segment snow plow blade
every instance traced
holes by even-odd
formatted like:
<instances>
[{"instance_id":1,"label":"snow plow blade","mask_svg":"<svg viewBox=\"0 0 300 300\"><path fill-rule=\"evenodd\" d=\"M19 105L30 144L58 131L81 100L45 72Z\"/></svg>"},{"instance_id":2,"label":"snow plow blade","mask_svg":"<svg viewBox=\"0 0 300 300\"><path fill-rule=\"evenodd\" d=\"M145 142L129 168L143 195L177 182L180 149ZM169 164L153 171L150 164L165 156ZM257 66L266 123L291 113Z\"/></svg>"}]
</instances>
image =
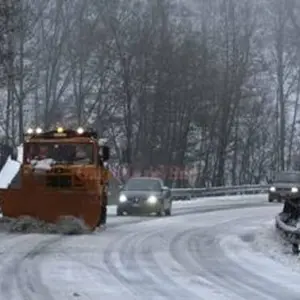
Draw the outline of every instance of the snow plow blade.
<instances>
[{"instance_id":1,"label":"snow plow blade","mask_svg":"<svg viewBox=\"0 0 300 300\"><path fill-rule=\"evenodd\" d=\"M54 190L52 191L43 189L42 187L32 186L26 184L19 189L9 189L0 191L2 213L4 217L17 218L28 216L50 223L57 223L62 217L71 216L82 220L91 231L97 227L100 216L100 205L99 196L90 193L86 191L60 191Z\"/></svg>"}]
</instances>

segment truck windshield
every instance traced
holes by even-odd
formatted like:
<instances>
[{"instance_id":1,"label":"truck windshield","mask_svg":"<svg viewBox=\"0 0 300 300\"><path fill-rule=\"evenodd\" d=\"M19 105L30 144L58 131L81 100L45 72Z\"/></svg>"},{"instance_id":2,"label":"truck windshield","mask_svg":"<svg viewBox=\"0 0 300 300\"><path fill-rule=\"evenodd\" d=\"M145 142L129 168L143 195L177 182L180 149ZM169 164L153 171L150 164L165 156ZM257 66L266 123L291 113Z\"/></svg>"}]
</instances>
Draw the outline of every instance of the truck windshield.
<instances>
[{"instance_id":1,"label":"truck windshield","mask_svg":"<svg viewBox=\"0 0 300 300\"><path fill-rule=\"evenodd\" d=\"M24 145L24 162L29 164L35 160L54 159L55 163L66 164L94 164L94 155L93 144L73 143L48 143L28 143Z\"/></svg>"}]
</instances>

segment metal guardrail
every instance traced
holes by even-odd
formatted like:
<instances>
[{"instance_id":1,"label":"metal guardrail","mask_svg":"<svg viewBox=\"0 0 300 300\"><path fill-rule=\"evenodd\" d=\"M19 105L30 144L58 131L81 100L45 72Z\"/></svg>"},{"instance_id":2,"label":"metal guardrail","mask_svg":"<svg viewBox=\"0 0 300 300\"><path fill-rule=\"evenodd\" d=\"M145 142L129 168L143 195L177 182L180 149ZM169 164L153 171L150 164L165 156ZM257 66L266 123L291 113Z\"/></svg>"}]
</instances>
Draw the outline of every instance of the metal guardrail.
<instances>
[{"instance_id":1,"label":"metal guardrail","mask_svg":"<svg viewBox=\"0 0 300 300\"><path fill-rule=\"evenodd\" d=\"M173 200L185 200L183 199L189 200L193 198L204 197L222 196L233 195L254 194L267 193L270 186L265 184L263 185L257 184L259 185L251 185L229 186L216 187L202 188L175 188L171 189L171 192Z\"/></svg>"}]
</instances>

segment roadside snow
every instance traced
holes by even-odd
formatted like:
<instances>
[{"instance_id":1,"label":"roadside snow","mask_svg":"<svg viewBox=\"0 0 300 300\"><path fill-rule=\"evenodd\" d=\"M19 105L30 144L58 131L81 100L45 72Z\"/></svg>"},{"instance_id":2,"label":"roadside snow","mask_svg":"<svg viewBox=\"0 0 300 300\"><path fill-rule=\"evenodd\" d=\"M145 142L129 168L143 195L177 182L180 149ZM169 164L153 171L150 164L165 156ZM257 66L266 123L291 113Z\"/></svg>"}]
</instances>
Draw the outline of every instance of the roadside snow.
<instances>
[{"instance_id":1,"label":"roadside snow","mask_svg":"<svg viewBox=\"0 0 300 300\"><path fill-rule=\"evenodd\" d=\"M235 204L238 199L241 202L249 202L249 200L256 202L261 202L262 200L266 200L267 202L267 194L254 194L252 195L235 195L227 196L207 197L195 198L192 200L183 200L175 201L174 200L173 205L178 206L182 206L194 204L198 205L201 204L209 204L216 203L220 204L224 203L225 200L227 204L231 202Z\"/></svg>"},{"instance_id":2,"label":"roadside snow","mask_svg":"<svg viewBox=\"0 0 300 300\"><path fill-rule=\"evenodd\" d=\"M77 234L85 234L90 232L86 226L85 226L84 222L74 217L70 216L61 218L58 223L54 224L47 223L43 221L33 218L29 216L25 216L17 219L5 217L0 218L0 231L4 232L19 233L27 233L62 234L68 235Z\"/></svg>"},{"instance_id":3,"label":"roadside snow","mask_svg":"<svg viewBox=\"0 0 300 300\"><path fill-rule=\"evenodd\" d=\"M272 259L279 262L284 265L288 266L294 271L300 272L300 257L293 254L292 252L292 248L291 244L285 241L278 233L275 227L274 221L270 221L270 222L264 225L261 229L257 231L253 245L254 249L263 253Z\"/></svg>"}]
</instances>

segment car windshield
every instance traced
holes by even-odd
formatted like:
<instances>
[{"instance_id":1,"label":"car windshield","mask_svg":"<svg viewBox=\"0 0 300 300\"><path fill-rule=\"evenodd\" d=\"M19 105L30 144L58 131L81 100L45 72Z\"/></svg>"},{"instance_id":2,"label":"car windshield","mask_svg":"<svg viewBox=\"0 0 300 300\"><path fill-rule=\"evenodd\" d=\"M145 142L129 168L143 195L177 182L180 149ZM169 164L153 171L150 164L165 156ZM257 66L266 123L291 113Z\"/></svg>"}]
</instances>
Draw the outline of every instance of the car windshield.
<instances>
[{"instance_id":1,"label":"car windshield","mask_svg":"<svg viewBox=\"0 0 300 300\"><path fill-rule=\"evenodd\" d=\"M291 182L289 183L299 182L300 184L300 173L280 173L275 176L275 182Z\"/></svg>"},{"instance_id":2,"label":"car windshield","mask_svg":"<svg viewBox=\"0 0 300 300\"><path fill-rule=\"evenodd\" d=\"M93 144L87 144L65 143L51 143L27 143L24 147L24 155L25 163L30 163L36 160L38 161L46 159L51 159L55 161L55 163L66 164L91 164L94 162L93 153Z\"/></svg>"},{"instance_id":3,"label":"car windshield","mask_svg":"<svg viewBox=\"0 0 300 300\"><path fill-rule=\"evenodd\" d=\"M162 187L159 180L149 179L129 179L127 183L125 184L124 189L125 190L153 190L157 191L161 190Z\"/></svg>"}]
</instances>

